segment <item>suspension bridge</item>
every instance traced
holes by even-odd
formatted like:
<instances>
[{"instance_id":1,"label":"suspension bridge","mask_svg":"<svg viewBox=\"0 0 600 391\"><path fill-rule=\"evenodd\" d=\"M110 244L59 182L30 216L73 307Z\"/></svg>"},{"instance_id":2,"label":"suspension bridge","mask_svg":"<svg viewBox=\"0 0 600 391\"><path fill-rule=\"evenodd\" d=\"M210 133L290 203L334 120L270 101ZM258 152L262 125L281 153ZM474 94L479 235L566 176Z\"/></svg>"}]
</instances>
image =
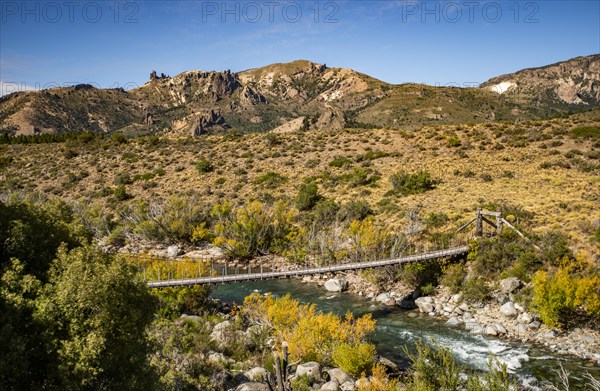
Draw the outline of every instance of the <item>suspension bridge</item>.
<instances>
[{"instance_id":1,"label":"suspension bridge","mask_svg":"<svg viewBox=\"0 0 600 391\"><path fill-rule=\"evenodd\" d=\"M465 243L442 249L426 250L415 254L389 258L337 264L333 265L313 267L307 266L289 270L264 271L262 265L259 272L249 267L247 272L240 273L238 268L236 273L228 275L225 267L225 274L190 278L169 278L162 280L147 282L148 287L153 288L179 287L183 286L196 285L219 284L272 279L283 278L293 278L302 276L352 271L436 260L454 257L467 254L470 247ZM471 225L475 224L475 238L484 237L484 222L495 229L492 233L500 233L505 226L513 230L523 238L523 234L503 218L501 212L491 212L478 209L475 217L458 229L456 233L463 231ZM213 270L211 265L211 275Z\"/></svg>"}]
</instances>

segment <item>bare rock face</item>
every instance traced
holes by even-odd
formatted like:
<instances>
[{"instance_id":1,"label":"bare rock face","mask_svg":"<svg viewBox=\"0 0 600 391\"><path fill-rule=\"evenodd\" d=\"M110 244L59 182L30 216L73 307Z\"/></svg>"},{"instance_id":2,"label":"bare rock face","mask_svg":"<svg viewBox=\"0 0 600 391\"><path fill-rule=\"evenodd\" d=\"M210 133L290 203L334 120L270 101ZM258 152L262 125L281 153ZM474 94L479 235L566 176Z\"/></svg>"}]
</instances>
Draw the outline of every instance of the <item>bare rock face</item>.
<instances>
[{"instance_id":1,"label":"bare rock face","mask_svg":"<svg viewBox=\"0 0 600 391\"><path fill-rule=\"evenodd\" d=\"M228 129L229 127L224 118L220 113L216 111L211 109L208 114L197 117L195 122L192 127L191 132L191 136L198 136L209 133L210 130L215 130L213 128L218 128L218 130Z\"/></svg>"},{"instance_id":2,"label":"bare rock face","mask_svg":"<svg viewBox=\"0 0 600 391\"><path fill-rule=\"evenodd\" d=\"M592 107L600 105L600 54L591 56L579 57L566 61L538 68L525 69L518 72L493 78L480 86L503 95L529 97L533 104L540 105L551 103L569 106Z\"/></svg>"}]
</instances>

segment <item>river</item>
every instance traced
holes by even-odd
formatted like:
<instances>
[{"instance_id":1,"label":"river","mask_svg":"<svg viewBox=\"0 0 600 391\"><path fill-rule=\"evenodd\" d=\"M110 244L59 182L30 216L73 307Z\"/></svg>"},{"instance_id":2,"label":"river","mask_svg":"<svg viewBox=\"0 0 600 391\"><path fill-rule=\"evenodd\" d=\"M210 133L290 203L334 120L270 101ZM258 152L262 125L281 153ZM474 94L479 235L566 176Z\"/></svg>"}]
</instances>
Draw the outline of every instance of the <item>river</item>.
<instances>
[{"instance_id":1,"label":"river","mask_svg":"<svg viewBox=\"0 0 600 391\"><path fill-rule=\"evenodd\" d=\"M536 390L541 383L550 381L557 384L557 371L561 364L570 373L571 390L584 389L584 374L589 373L600 379L600 368L590 363L570 357L559 356L545 349L530 345L511 342L497 338L472 334L458 328L452 328L423 314L409 316L409 312L396 308L392 309L374 303L349 293L331 293L313 284L307 284L293 280L272 280L248 282L217 286L211 293L212 297L228 302L242 303L244 297L254 292L266 293L270 292L276 295L284 295L288 293L303 303L315 303L320 311L343 314L349 311L358 316L371 312L377 321L376 332L370 337L380 354L400 364L407 363L404 348L413 349L417 340L435 340L440 344L450 348L459 362L472 368L485 369L490 353L505 364L517 375L519 384Z\"/></svg>"}]
</instances>

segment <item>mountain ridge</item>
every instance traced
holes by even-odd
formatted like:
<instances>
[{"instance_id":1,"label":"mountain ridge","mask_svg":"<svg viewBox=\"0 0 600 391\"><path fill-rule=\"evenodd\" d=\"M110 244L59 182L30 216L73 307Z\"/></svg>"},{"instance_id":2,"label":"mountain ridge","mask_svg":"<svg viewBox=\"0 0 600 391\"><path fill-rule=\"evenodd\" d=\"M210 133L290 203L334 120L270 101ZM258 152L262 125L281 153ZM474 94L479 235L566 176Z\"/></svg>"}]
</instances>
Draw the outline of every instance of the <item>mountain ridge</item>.
<instances>
[{"instance_id":1,"label":"mountain ridge","mask_svg":"<svg viewBox=\"0 0 600 391\"><path fill-rule=\"evenodd\" d=\"M86 85L53 88L48 90L17 92L0 98L0 132L9 135L90 131L99 133L118 132L133 135L140 134L199 135L237 130L245 132L277 130L293 131L317 129L338 130L347 127L418 127L429 124L447 124L544 118L558 115L567 111L600 106L600 55L591 55L494 77L476 88L436 87L413 83L391 84L348 68L338 68L303 60L272 64L239 72L194 70L182 72L174 76L158 75L153 71L144 85L129 91L121 89L99 89Z\"/></svg>"}]
</instances>

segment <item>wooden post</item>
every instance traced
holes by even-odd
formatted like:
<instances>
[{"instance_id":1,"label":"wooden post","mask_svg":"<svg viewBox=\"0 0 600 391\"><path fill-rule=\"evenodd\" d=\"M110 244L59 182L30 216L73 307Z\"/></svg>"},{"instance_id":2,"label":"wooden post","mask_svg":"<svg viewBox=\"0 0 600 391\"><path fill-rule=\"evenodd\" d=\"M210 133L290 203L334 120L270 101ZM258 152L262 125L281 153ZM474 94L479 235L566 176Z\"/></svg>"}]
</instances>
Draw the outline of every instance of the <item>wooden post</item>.
<instances>
[{"instance_id":1,"label":"wooden post","mask_svg":"<svg viewBox=\"0 0 600 391\"><path fill-rule=\"evenodd\" d=\"M503 221L501 210L499 209L496 217L496 221L497 235L500 235L502 231L503 227L503 224L502 219Z\"/></svg>"},{"instance_id":2,"label":"wooden post","mask_svg":"<svg viewBox=\"0 0 600 391\"><path fill-rule=\"evenodd\" d=\"M274 364L276 377L277 389L280 391L284 391L284 387L283 382L281 364L280 358L275 352L275 360Z\"/></svg>"},{"instance_id":3,"label":"wooden post","mask_svg":"<svg viewBox=\"0 0 600 391\"><path fill-rule=\"evenodd\" d=\"M283 382L285 383L287 379L288 353L288 343L284 341L283 343L282 341L282 374Z\"/></svg>"},{"instance_id":4,"label":"wooden post","mask_svg":"<svg viewBox=\"0 0 600 391\"><path fill-rule=\"evenodd\" d=\"M477 208L476 221L476 231L475 235L480 238L483 236L483 221L481 211L482 211L480 207Z\"/></svg>"}]
</instances>

